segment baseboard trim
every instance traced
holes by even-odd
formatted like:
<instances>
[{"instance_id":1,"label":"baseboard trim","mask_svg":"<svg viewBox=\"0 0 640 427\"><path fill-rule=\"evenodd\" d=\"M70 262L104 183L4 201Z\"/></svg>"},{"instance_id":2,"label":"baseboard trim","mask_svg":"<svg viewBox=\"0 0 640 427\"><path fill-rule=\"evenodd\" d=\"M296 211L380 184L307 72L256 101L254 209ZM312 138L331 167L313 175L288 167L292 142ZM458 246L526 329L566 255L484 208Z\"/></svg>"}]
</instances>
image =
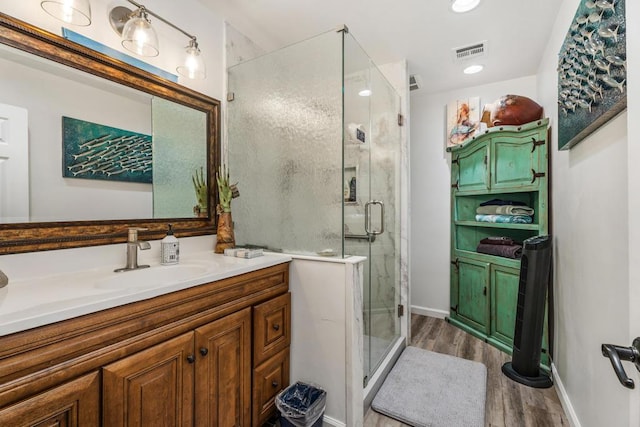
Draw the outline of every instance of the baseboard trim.
<instances>
[{"instance_id":1,"label":"baseboard trim","mask_svg":"<svg viewBox=\"0 0 640 427\"><path fill-rule=\"evenodd\" d=\"M346 424L345 424L338 420L332 418L325 415L324 417L323 415L323 427L328 427L326 426L335 427L346 427Z\"/></svg>"},{"instance_id":2,"label":"baseboard trim","mask_svg":"<svg viewBox=\"0 0 640 427\"><path fill-rule=\"evenodd\" d=\"M551 366L553 379L558 395L561 405L568 419L569 423L571 427L581 427L581 425L564 386L554 364L552 362Z\"/></svg>"},{"instance_id":3,"label":"baseboard trim","mask_svg":"<svg viewBox=\"0 0 640 427\"><path fill-rule=\"evenodd\" d=\"M450 312L448 311L417 306L411 306L411 313L421 315L427 316L431 317L444 319L444 318L449 316Z\"/></svg>"}]
</instances>

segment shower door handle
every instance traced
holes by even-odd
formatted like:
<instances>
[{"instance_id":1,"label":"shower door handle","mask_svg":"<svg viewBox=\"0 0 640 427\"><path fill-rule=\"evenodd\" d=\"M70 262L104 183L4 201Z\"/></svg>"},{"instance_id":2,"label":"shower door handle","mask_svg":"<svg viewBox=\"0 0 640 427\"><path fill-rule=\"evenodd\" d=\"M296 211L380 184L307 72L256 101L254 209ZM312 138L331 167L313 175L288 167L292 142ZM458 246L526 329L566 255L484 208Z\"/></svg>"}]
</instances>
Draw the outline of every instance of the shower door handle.
<instances>
[{"instance_id":1,"label":"shower door handle","mask_svg":"<svg viewBox=\"0 0 640 427\"><path fill-rule=\"evenodd\" d=\"M368 235L372 235L374 236L382 234L384 231L384 221L385 213L384 202L377 200L370 200L365 205L365 230ZM370 211L372 205L379 205L381 209L380 228L377 230L371 230L371 216Z\"/></svg>"}]
</instances>

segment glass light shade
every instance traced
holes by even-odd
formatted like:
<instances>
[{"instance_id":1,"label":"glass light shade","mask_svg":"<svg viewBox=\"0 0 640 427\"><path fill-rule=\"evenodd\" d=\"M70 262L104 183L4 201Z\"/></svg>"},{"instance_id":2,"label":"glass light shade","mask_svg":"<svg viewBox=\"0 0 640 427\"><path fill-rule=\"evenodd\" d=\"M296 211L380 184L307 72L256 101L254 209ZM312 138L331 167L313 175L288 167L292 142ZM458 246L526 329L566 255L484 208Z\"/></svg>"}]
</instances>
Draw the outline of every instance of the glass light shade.
<instances>
[{"instance_id":1,"label":"glass light shade","mask_svg":"<svg viewBox=\"0 0 640 427\"><path fill-rule=\"evenodd\" d=\"M91 25L91 9L89 0L42 0L41 5L42 9L49 14L57 19L73 25L86 26Z\"/></svg>"},{"instance_id":2,"label":"glass light shade","mask_svg":"<svg viewBox=\"0 0 640 427\"><path fill-rule=\"evenodd\" d=\"M472 65L467 67L463 70L463 73L468 74L473 74L478 73L484 69L483 65L477 64L476 65Z\"/></svg>"},{"instance_id":3,"label":"glass light shade","mask_svg":"<svg viewBox=\"0 0 640 427\"><path fill-rule=\"evenodd\" d=\"M474 9L479 5L481 0L452 0L451 7L453 11L458 13L462 13L470 11Z\"/></svg>"},{"instance_id":4,"label":"glass light shade","mask_svg":"<svg viewBox=\"0 0 640 427\"><path fill-rule=\"evenodd\" d=\"M199 48L195 40L191 40L186 49L186 57L183 64L177 67L177 72L183 76L192 79L202 79L206 78L206 68Z\"/></svg>"},{"instance_id":5,"label":"glass light shade","mask_svg":"<svg viewBox=\"0 0 640 427\"><path fill-rule=\"evenodd\" d=\"M159 55L159 45L157 35L144 11L139 10L136 14L129 19L125 25L122 32L122 44L124 48L141 56L151 57Z\"/></svg>"}]
</instances>

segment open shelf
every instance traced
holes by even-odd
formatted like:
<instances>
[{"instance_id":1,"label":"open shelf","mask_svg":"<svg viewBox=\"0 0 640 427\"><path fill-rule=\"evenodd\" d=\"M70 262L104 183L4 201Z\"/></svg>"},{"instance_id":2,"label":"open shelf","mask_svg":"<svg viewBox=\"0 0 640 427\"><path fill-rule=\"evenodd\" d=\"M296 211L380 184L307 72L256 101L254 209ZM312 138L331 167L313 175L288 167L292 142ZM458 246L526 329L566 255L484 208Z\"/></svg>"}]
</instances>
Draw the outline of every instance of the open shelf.
<instances>
[{"instance_id":1,"label":"open shelf","mask_svg":"<svg viewBox=\"0 0 640 427\"><path fill-rule=\"evenodd\" d=\"M454 224L458 226L478 227L487 228L511 229L516 230L526 230L539 231L539 224L530 224L508 223L492 223L488 222L468 221L455 221Z\"/></svg>"}]
</instances>

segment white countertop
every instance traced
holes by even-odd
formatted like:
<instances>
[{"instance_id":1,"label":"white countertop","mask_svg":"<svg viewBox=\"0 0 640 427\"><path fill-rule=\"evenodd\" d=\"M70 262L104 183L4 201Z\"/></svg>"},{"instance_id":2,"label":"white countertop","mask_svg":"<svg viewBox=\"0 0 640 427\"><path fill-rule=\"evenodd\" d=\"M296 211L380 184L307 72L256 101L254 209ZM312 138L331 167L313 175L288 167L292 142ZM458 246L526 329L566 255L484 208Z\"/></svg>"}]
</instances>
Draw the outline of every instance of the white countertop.
<instances>
[{"instance_id":1,"label":"white countertop","mask_svg":"<svg viewBox=\"0 0 640 427\"><path fill-rule=\"evenodd\" d=\"M251 259L228 257L207 251L182 257L178 266L163 266L149 261L151 268L118 273L113 272L113 267L101 267L79 271L25 278L10 281L8 286L0 289L0 336L6 335L114 307L151 298L202 284L227 278L291 261L291 256L270 253L263 256Z\"/></svg>"}]
</instances>

